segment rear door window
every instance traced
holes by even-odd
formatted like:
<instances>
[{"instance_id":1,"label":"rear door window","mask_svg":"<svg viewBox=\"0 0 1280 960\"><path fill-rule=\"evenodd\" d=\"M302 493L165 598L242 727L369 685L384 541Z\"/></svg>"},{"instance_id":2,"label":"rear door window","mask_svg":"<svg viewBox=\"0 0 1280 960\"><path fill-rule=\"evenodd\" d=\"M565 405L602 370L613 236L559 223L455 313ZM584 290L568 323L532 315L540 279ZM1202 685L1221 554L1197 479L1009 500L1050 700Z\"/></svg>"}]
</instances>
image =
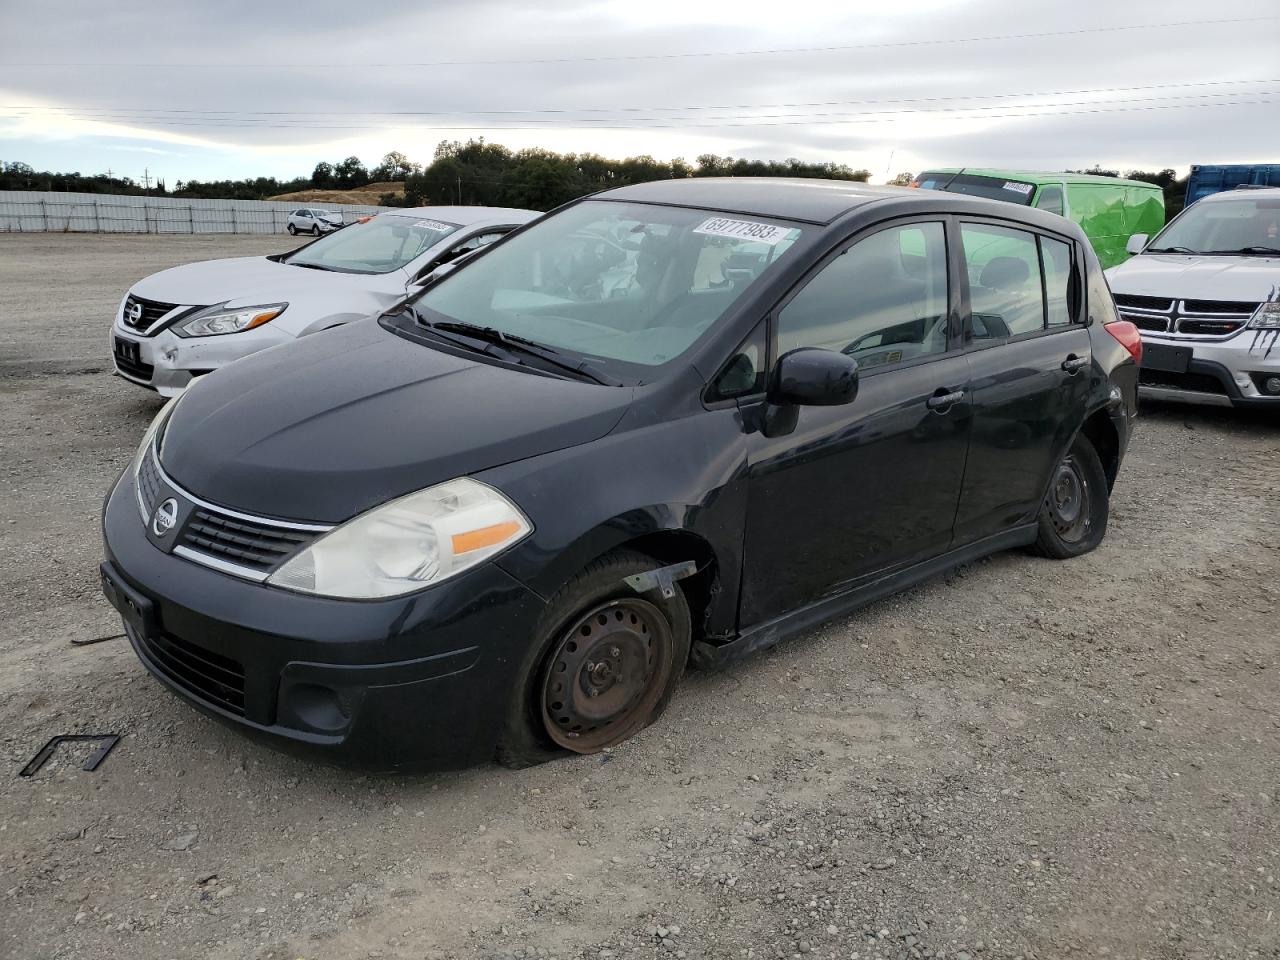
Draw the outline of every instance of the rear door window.
<instances>
[{"instance_id":1,"label":"rear door window","mask_svg":"<svg viewBox=\"0 0 1280 960\"><path fill-rule=\"evenodd\" d=\"M1070 244L1047 237L1039 237L1045 294L1047 325L1051 327L1069 325L1072 320L1071 291L1072 258Z\"/></svg>"},{"instance_id":2,"label":"rear door window","mask_svg":"<svg viewBox=\"0 0 1280 960\"><path fill-rule=\"evenodd\" d=\"M969 337L978 340L1002 340L1071 324L1072 249L1068 243L1026 231L983 223L962 223L960 227L970 291L971 318Z\"/></svg>"}]
</instances>

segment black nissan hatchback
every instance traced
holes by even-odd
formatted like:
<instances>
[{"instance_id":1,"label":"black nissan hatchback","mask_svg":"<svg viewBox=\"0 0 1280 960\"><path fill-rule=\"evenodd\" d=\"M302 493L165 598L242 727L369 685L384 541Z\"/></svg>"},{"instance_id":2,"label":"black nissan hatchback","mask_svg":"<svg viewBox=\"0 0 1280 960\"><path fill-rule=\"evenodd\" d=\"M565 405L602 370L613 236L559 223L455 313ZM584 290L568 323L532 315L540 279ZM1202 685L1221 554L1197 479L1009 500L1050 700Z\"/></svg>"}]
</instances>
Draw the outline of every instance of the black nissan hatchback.
<instances>
[{"instance_id":1,"label":"black nissan hatchback","mask_svg":"<svg viewBox=\"0 0 1280 960\"><path fill-rule=\"evenodd\" d=\"M975 198L826 181L698 179L632 185L579 200L519 230L391 312L252 356L203 379L161 412L105 504L103 584L142 663L174 692L233 727L365 768L456 767L494 756L513 765L617 744L658 718L688 663L721 664L968 560L1018 546L1064 560L1094 549L1106 531L1108 500L1132 429L1140 342L1135 327L1118 319L1096 257L1078 226L1048 213Z\"/></svg>"}]
</instances>

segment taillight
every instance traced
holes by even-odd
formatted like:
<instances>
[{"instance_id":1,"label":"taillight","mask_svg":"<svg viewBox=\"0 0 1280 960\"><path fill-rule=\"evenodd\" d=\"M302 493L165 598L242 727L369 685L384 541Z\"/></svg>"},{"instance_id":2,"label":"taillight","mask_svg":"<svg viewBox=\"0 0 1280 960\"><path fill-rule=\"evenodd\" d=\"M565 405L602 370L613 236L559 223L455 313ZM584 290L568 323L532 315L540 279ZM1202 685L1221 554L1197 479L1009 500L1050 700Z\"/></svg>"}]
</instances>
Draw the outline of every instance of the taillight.
<instances>
[{"instance_id":1,"label":"taillight","mask_svg":"<svg viewBox=\"0 0 1280 960\"><path fill-rule=\"evenodd\" d=\"M1143 348L1139 329L1131 322L1124 320L1117 320L1104 324L1104 329L1124 347L1137 363L1141 363Z\"/></svg>"}]
</instances>

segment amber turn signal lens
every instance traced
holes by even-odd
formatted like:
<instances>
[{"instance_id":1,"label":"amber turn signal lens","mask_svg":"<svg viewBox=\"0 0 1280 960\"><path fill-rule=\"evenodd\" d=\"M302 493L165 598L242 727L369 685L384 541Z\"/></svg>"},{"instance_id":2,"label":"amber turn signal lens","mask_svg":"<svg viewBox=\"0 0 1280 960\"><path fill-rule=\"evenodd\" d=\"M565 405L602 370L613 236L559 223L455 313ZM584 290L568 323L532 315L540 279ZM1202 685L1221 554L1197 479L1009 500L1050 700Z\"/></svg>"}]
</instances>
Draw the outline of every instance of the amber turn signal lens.
<instances>
[{"instance_id":1,"label":"amber turn signal lens","mask_svg":"<svg viewBox=\"0 0 1280 960\"><path fill-rule=\"evenodd\" d=\"M452 552L456 555L499 544L517 534L520 530L520 525L513 521L509 521L457 534L452 535Z\"/></svg>"}]
</instances>

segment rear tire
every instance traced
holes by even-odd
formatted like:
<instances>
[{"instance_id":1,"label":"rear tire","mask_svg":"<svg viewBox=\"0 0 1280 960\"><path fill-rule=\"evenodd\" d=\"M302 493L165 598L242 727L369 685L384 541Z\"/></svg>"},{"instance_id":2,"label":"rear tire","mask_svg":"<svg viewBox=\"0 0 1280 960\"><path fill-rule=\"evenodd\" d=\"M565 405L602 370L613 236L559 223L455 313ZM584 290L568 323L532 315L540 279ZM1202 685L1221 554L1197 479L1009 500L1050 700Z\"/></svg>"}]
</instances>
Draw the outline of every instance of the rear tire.
<instances>
[{"instance_id":1,"label":"rear tire","mask_svg":"<svg viewBox=\"0 0 1280 960\"><path fill-rule=\"evenodd\" d=\"M674 598L664 600L656 590L642 595L623 582L626 577L654 569L659 562L636 552L620 551L593 562L552 597L534 632L536 642L522 665L496 758L503 764L517 769L574 753L593 754L622 742L657 720L668 705L688 661L692 633L689 605L678 584Z\"/></svg>"},{"instance_id":2,"label":"rear tire","mask_svg":"<svg viewBox=\"0 0 1280 960\"><path fill-rule=\"evenodd\" d=\"M1038 517L1038 532L1033 551L1043 556L1054 559L1069 559L1090 552L1100 544L1105 535L1109 514L1109 490L1105 472L1096 451L1088 438L1081 434L1077 436L1067 453L1056 467Z\"/></svg>"}]
</instances>

